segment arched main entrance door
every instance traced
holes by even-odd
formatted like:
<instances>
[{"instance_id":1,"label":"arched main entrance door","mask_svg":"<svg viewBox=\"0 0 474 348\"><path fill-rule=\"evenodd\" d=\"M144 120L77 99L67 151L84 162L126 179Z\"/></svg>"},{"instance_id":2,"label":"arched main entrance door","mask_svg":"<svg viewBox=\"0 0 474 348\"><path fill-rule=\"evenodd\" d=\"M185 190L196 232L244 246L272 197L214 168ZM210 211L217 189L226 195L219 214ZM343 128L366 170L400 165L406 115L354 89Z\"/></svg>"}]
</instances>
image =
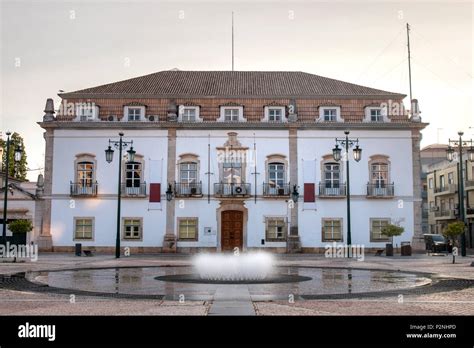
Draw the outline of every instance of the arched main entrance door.
<instances>
[{"instance_id":1,"label":"arched main entrance door","mask_svg":"<svg viewBox=\"0 0 474 348\"><path fill-rule=\"evenodd\" d=\"M234 210L229 210L221 212L221 241L222 251L231 251L236 247L242 250L243 246L243 212Z\"/></svg>"}]
</instances>

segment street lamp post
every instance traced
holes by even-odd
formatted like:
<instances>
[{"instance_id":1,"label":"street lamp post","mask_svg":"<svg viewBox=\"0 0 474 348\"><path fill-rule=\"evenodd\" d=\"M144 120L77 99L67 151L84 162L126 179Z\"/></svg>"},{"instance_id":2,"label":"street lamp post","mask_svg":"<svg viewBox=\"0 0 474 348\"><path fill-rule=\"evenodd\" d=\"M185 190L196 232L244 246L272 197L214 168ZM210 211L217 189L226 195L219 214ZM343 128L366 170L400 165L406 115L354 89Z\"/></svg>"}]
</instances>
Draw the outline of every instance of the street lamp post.
<instances>
[{"instance_id":1,"label":"street lamp post","mask_svg":"<svg viewBox=\"0 0 474 348\"><path fill-rule=\"evenodd\" d=\"M111 146L113 146L119 150L119 158L118 175L117 212L117 221L116 240L116 244L115 257L120 259L120 233L121 205L121 175L122 167L121 169L122 161L122 150L126 148L130 145L130 149L126 152L129 154L128 162L134 162L135 152L133 148L133 141L128 142L123 140L124 133L119 133L119 141L113 141L109 139L109 147L105 150L106 158L107 163L111 163L113 159L113 155L114 151Z\"/></svg>"},{"instance_id":2,"label":"street lamp post","mask_svg":"<svg viewBox=\"0 0 474 348\"><path fill-rule=\"evenodd\" d=\"M345 147L346 165L346 173L347 187L346 191L347 209L347 243L350 251L351 242L351 227L350 204L350 182L349 155L349 148L355 147L353 150L354 159L357 163L361 160L361 156L362 150L359 146L359 142L358 138L352 138L352 139L348 137L350 133L347 129L344 133L346 138L335 138L336 145L333 151L333 157L335 161L339 162L341 159L341 149L338 144L341 144L341 146ZM348 255L350 257L349 252Z\"/></svg>"},{"instance_id":3,"label":"street lamp post","mask_svg":"<svg viewBox=\"0 0 474 348\"><path fill-rule=\"evenodd\" d=\"M459 211L460 219L465 225L463 233L461 235L461 254L463 257L466 256L466 235L465 231L466 223L465 219L464 200L464 190L463 167L463 147L470 145L469 149L467 151L469 161L474 162L474 153L473 140L463 140L462 137L465 134L462 132L458 132L459 139L455 140L448 139L448 148L446 151L448 161L453 161L455 151L454 147L458 147L459 162L458 171L458 189Z\"/></svg>"},{"instance_id":4,"label":"street lamp post","mask_svg":"<svg viewBox=\"0 0 474 348\"><path fill-rule=\"evenodd\" d=\"M10 138L11 132L6 132L7 140L6 145L5 162L4 195L3 220L2 231L2 244L6 246L6 238L7 216L8 198L9 176L9 164L10 142ZM22 157L22 150L19 145L15 148L14 159L15 163L20 162Z\"/></svg>"}]
</instances>

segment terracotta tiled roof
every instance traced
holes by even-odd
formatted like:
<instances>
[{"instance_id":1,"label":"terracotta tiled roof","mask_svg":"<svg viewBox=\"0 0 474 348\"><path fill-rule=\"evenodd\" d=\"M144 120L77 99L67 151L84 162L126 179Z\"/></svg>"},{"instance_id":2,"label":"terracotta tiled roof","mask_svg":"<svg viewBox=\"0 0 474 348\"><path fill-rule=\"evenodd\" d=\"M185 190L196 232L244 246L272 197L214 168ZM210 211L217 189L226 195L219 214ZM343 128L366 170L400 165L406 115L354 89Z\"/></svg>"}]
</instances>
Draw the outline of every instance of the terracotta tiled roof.
<instances>
[{"instance_id":1,"label":"terracotta tiled roof","mask_svg":"<svg viewBox=\"0 0 474 348\"><path fill-rule=\"evenodd\" d=\"M62 98L73 97L91 97L144 96L170 97L197 96L256 97L297 97L306 96L310 97L339 96L361 97L404 98L404 94L388 92L303 72L237 71L162 71L156 73L90 88L60 94Z\"/></svg>"}]
</instances>

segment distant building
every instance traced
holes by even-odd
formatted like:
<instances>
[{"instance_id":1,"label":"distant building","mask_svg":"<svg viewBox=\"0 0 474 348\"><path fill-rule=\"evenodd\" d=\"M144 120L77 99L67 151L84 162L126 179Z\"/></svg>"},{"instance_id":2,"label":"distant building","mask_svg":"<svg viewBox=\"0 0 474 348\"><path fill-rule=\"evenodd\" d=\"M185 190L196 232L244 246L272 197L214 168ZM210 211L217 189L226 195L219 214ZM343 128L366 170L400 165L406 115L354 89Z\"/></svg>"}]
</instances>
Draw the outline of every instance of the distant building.
<instances>
[{"instance_id":1,"label":"distant building","mask_svg":"<svg viewBox=\"0 0 474 348\"><path fill-rule=\"evenodd\" d=\"M7 226L7 241L11 243L22 244L34 242L41 233L42 219L42 201L41 197L42 193L41 180L37 183L33 182L21 181L10 177L9 180L7 208L7 222L9 223L15 220L23 219L32 221L33 227L33 231L25 235L19 236L13 236ZM5 184L5 173L0 171L0 238L2 237L3 225L3 215Z\"/></svg>"},{"instance_id":2,"label":"distant building","mask_svg":"<svg viewBox=\"0 0 474 348\"><path fill-rule=\"evenodd\" d=\"M429 209L428 219L429 233L441 233L450 222L456 221L459 217L459 197L458 184L459 180L458 173L458 162L455 161L451 162L444 160L443 162L439 162L428 166L427 183L427 198ZM470 162L466 160L463 166L464 170L463 176L464 180L465 199L464 203L468 227L468 232L466 237L467 247L474 247L473 241L474 231L474 163Z\"/></svg>"},{"instance_id":3,"label":"distant building","mask_svg":"<svg viewBox=\"0 0 474 348\"><path fill-rule=\"evenodd\" d=\"M446 150L448 146L444 144L432 144L423 148L420 153L421 165L422 194L423 207L422 220L422 229L423 233L430 233L428 218L429 214L428 194L427 177L429 170L429 166L442 162L446 162Z\"/></svg>"}]
</instances>

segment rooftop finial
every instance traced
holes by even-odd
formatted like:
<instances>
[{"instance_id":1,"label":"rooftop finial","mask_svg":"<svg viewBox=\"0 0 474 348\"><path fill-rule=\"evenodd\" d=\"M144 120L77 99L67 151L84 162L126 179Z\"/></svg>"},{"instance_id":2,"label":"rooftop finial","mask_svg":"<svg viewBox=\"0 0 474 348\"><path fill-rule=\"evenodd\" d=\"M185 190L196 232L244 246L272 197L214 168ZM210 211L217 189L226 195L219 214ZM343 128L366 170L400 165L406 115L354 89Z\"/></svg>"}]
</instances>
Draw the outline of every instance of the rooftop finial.
<instances>
[{"instance_id":1,"label":"rooftop finial","mask_svg":"<svg viewBox=\"0 0 474 348\"><path fill-rule=\"evenodd\" d=\"M46 102L45 109L44 108L45 115L44 113L43 120L44 122L53 121L55 120L54 113L55 113L54 108L54 102L52 98L48 98Z\"/></svg>"}]
</instances>

